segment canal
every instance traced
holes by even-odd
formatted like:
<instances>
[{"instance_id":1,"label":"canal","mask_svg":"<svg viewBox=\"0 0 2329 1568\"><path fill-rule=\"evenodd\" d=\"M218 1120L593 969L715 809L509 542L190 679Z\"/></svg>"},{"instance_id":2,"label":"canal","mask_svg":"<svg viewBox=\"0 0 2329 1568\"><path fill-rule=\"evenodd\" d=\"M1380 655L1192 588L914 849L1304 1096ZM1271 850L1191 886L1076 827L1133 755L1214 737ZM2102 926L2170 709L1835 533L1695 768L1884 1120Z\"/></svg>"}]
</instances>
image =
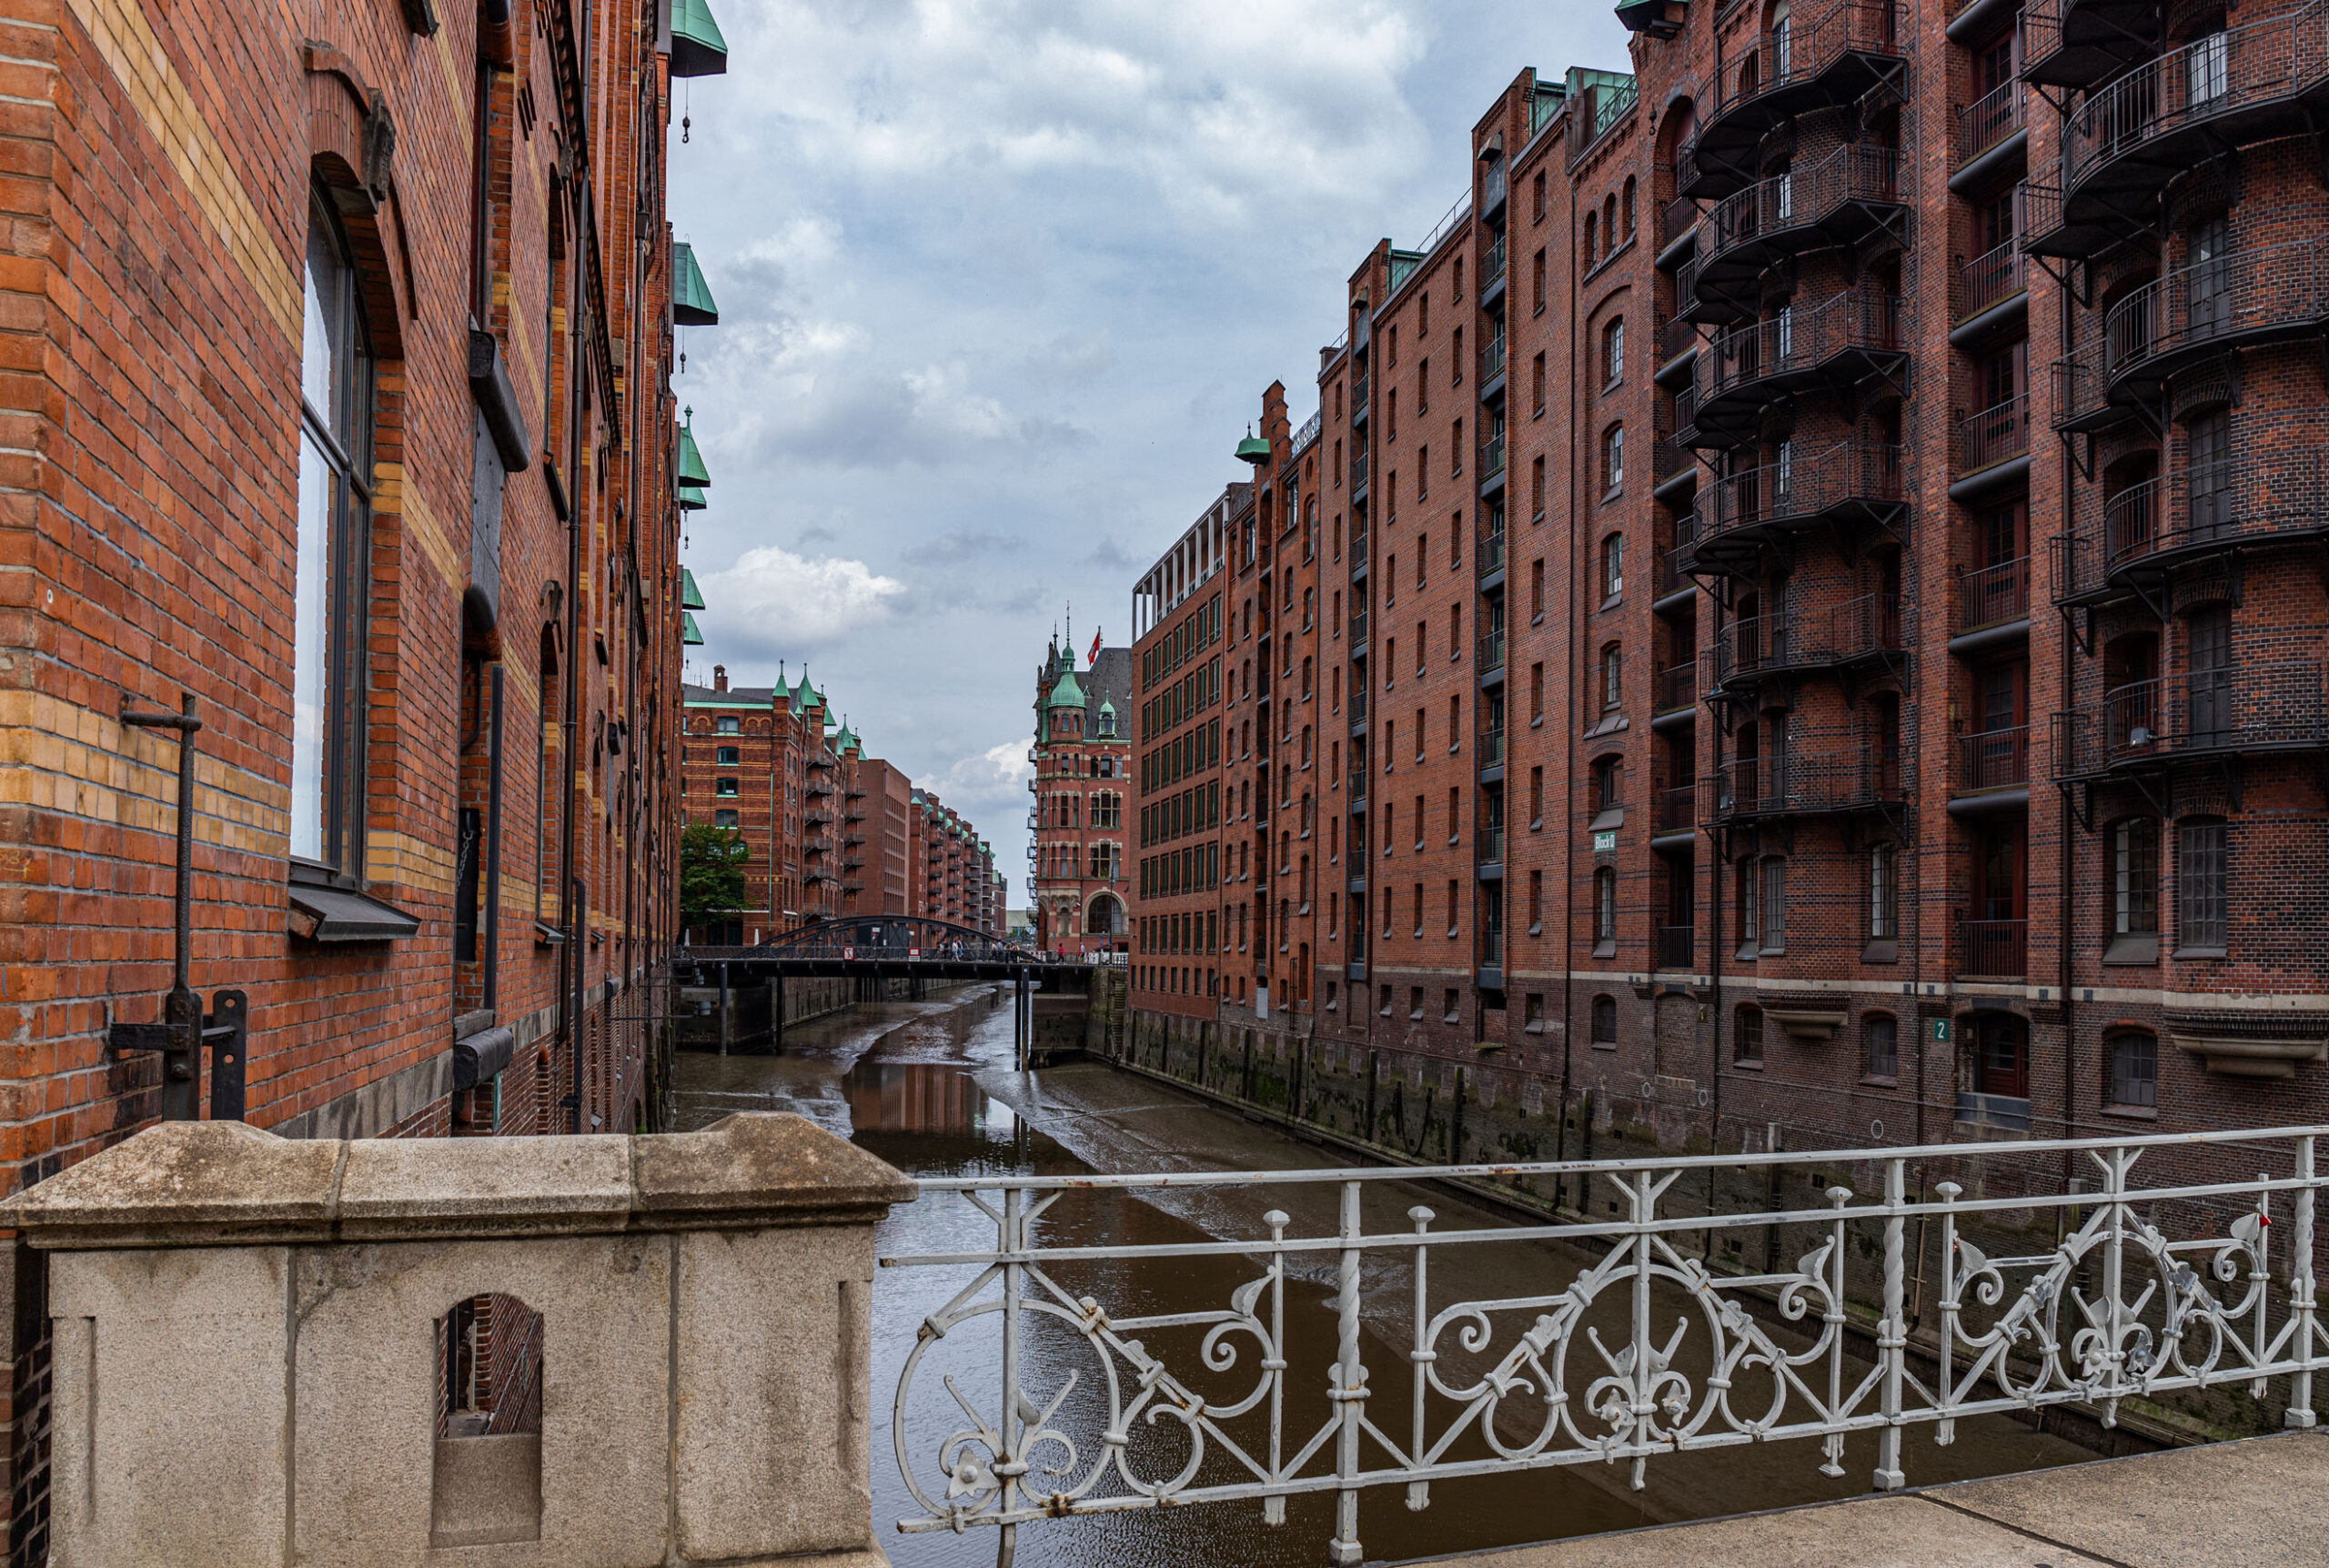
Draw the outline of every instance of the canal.
<instances>
[{"instance_id":1,"label":"canal","mask_svg":"<svg viewBox=\"0 0 2329 1568\"><path fill-rule=\"evenodd\" d=\"M978 988L933 1000L872 1005L789 1030L782 1055L681 1055L675 1082L679 1128L695 1130L737 1110L796 1111L917 1176L1331 1168L1326 1153L1264 1126L1097 1063L1074 1062L1024 1077L1012 1070L1010 1011ZM1368 1560L1387 1562L1860 1495L1869 1490L1876 1443L1867 1435L1847 1443L1840 1476L1822 1475L1817 1442L1787 1442L1653 1459L1643 1491L1629 1491L1627 1466L1588 1464L1435 1483L1426 1509L1411 1510L1397 1487L1364 1494L1359 1532ZM1196 1563L1211 1568L1317 1568L1332 1533L1332 1493L1291 1498L1283 1525L1265 1525L1258 1503L1129 1512L1033 1523L1021 1530L1020 1568L1128 1568ZM1045 1244L1120 1246L1255 1237L1270 1207L1291 1214L1290 1235L1334 1231L1333 1188L1072 1193L1039 1222ZM898 1476L891 1428L892 1394L923 1320L975 1276L968 1269L884 1269L873 1290L872 1493L876 1524L897 1568L984 1563L994 1553L993 1533L897 1534L895 1521L923 1513ZM1222 1308L1258 1271L1242 1257L1205 1257L1082 1264L1064 1287L1099 1299L1114 1317ZM1913 1428L1903 1448L1912 1485L2091 1460L2090 1452L2001 1416L1961 1422L1949 1447ZM1288 1429L1307 1434L1326 1418L1327 1377L1336 1354L1330 1257L1295 1269L1286 1292ZM1539 1241L1439 1250L1432 1260L1433 1300L1558 1291L1589 1259L1582 1251ZM936 1373L951 1374L975 1408L993 1410L993 1335L951 1334L916 1385L908 1418L909 1453L928 1485L944 1481L935 1454L941 1439L968 1423ZM1369 1420L1404 1435L1411 1414L1402 1336L1412 1291L1406 1273L1369 1259ZM879 1233L882 1255L972 1251L994 1245L994 1224L958 1195L939 1194L896 1210ZM1412 1206L1429 1206L1436 1228L1497 1229L1510 1217L1423 1184L1380 1182L1366 1188L1366 1229L1406 1229ZM1046 1396L1076 1374L1088 1393L1095 1370L1071 1335L1033 1336L1023 1386ZM1135 1471L1172 1475L1187 1450L1152 1422L1127 1446ZM1177 1372L1200 1371L1198 1335L1164 1332L1149 1346ZM1241 1360L1206 1397L1253 1386L1254 1345L1244 1341ZM1098 1428L1086 1420L1077 1472L1098 1452ZM1488 1452L1476 1435L1457 1456Z\"/></svg>"}]
</instances>

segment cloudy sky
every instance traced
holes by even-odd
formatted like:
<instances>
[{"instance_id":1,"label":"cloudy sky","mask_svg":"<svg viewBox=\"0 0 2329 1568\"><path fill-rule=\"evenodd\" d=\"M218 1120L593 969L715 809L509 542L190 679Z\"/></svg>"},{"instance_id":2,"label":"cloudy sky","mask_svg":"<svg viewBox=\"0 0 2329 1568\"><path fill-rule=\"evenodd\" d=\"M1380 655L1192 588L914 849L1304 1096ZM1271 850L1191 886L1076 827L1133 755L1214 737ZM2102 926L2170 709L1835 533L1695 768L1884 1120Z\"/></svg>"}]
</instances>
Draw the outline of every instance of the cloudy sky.
<instances>
[{"instance_id":1,"label":"cloudy sky","mask_svg":"<svg viewBox=\"0 0 2329 1568\"><path fill-rule=\"evenodd\" d=\"M1096 629L1127 641L1131 584L1242 467L1230 455L1269 381L1285 379L1296 424L1316 408L1316 348L1341 331L1343 282L1378 236L1413 246L1466 191L1469 126L1523 66L1626 68L1625 36L1604 0L1553 5L1539 0L715 0L731 48L729 75L679 85L692 129L671 147L670 209L678 236L694 245L722 311L720 327L683 329L681 392L713 477L711 509L693 516L687 556L710 601L689 678L763 683L803 666L870 746L967 813L990 840L1022 906L1033 672L1071 606L1079 659Z\"/></svg>"}]
</instances>

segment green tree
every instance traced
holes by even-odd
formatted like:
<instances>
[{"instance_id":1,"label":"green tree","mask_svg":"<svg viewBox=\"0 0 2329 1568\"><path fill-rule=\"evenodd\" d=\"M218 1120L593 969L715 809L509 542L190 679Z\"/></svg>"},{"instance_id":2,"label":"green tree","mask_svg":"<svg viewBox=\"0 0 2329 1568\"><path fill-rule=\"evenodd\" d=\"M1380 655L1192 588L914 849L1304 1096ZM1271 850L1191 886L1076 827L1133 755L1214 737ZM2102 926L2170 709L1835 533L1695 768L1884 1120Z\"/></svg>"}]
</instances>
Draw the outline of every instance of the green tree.
<instances>
[{"instance_id":1,"label":"green tree","mask_svg":"<svg viewBox=\"0 0 2329 1568\"><path fill-rule=\"evenodd\" d=\"M746 895L745 866L749 858L748 847L738 830L699 823L685 827L681 848L681 895L682 925L691 928L703 924L708 918L733 913L742 909Z\"/></svg>"}]
</instances>

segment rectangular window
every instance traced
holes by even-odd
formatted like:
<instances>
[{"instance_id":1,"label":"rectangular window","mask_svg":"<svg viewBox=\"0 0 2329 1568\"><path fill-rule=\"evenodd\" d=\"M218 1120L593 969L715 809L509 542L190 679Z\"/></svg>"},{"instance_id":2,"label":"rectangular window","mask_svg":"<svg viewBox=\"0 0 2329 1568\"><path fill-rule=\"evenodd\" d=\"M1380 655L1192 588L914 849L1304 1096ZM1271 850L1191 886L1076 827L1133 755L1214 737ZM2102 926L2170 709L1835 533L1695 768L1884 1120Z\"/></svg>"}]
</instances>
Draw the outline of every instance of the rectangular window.
<instances>
[{"instance_id":1,"label":"rectangular window","mask_svg":"<svg viewBox=\"0 0 2329 1568\"><path fill-rule=\"evenodd\" d=\"M2190 823L2179 828L2179 923L2177 943L2179 951L2222 952L2227 946L2226 825L2221 822Z\"/></svg>"},{"instance_id":2,"label":"rectangular window","mask_svg":"<svg viewBox=\"0 0 2329 1568\"><path fill-rule=\"evenodd\" d=\"M2117 823L2112 831L2113 903L2113 935L2157 935L2157 822L2150 819L2132 819Z\"/></svg>"},{"instance_id":3,"label":"rectangular window","mask_svg":"<svg viewBox=\"0 0 2329 1568\"><path fill-rule=\"evenodd\" d=\"M1734 1040L1734 1061L1742 1064L1760 1065L1763 1060L1763 1016L1760 1009L1751 1005L1738 1008L1735 1017Z\"/></svg>"},{"instance_id":4,"label":"rectangular window","mask_svg":"<svg viewBox=\"0 0 2329 1568\"><path fill-rule=\"evenodd\" d=\"M2131 1031L2112 1036L2109 1043L2109 1102L2115 1107L2156 1111L2157 1101L2157 1040L2149 1033Z\"/></svg>"},{"instance_id":5,"label":"rectangular window","mask_svg":"<svg viewBox=\"0 0 2329 1568\"><path fill-rule=\"evenodd\" d=\"M1530 681L1530 709L1532 725L1542 721L1544 714L1544 665L1539 662L1532 665Z\"/></svg>"},{"instance_id":6,"label":"rectangular window","mask_svg":"<svg viewBox=\"0 0 2329 1568\"><path fill-rule=\"evenodd\" d=\"M1527 900L1528 930L1531 935L1538 934L1541 929L1542 892L1543 872L1539 869L1532 869L1529 874Z\"/></svg>"},{"instance_id":7,"label":"rectangular window","mask_svg":"<svg viewBox=\"0 0 2329 1568\"><path fill-rule=\"evenodd\" d=\"M1530 576L1531 616L1533 621L1541 620L1545 609L1544 588L1544 564L1542 558L1531 562Z\"/></svg>"},{"instance_id":8,"label":"rectangular window","mask_svg":"<svg viewBox=\"0 0 2329 1568\"><path fill-rule=\"evenodd\" d=\"M1547 357L1542 351L1534 356L1532 372L1532 389L1533 411L1540 416L1545 410L1547 406Z\"/></svg>"},{"instance_id":9,"label":"rectangular window","mask_svg":"<svg viewBox=\"0 0 2329 1568\"><path fill-rule=\"evenodd\" d=\"M1783 951L1785 947L1786 887L1786 861L1783 858L1772 857L1765 859L1761 866L1761 950L1768 953Z\"/></svg>"},{"instance_id":10,"label":"rectangular window","mask_svg":"<svg viewBox=\"0 0 2329 1568\"><path fill-rule=\"evenodd\" d=\"M1532 521L1541 521L1545 516L1546 503L1546 459L1540 455L1532 461L1531 489Z\"/></svg>"},{"instance_id":11,"label":"rectangular window","mask_svg":"<svg viewBox=\"0 0 2329 1568\"><path fill-rule=\"evenodd\" d=\"M1530 825L1532 829L1540 829L1544 813L1544 769L1540 766L1533 766L1530 771Z\"/></svg>"},{"instance_id":12,"label":"rectangular window","mask_svg":"<svg viewBox=\"0 0 2329 1568\"><path fill-rule=\"evenodd\" d=\"M1896 846L1888 843L1875 846L1870 855L1869 914L1868 928L1870 941L1890 940L1897 937Z\"/></svg>"}]
</instances>

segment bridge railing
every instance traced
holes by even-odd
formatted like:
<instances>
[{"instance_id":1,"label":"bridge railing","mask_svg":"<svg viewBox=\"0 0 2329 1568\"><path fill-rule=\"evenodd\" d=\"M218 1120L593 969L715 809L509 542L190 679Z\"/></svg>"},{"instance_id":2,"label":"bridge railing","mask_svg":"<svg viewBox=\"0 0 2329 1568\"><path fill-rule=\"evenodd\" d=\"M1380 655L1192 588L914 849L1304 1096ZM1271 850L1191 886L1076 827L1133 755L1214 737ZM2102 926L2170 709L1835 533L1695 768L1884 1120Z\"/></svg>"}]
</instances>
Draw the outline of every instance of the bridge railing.
<instances>
[{"instance_id":1,"label":"bridge railing","mask_svg":"<svg viewBox=\"0 0 2329 1568\"><path fill-rule=\"evenodd\" d=\"M950 1271L963 1282L896 1282L934 1305L898 1378L892 1421L896 1462L920 1512L897 1523L906 1532L1017 1527L1074 1515L1202 1503L1255 1503L1277 1524L1290 1495L1336 1493L1333 1562L1359 1563L1358 1498L1366 1489L1402 1485L1408 1508L1427 1507L1434 1481L1560 1465L1627 1462L1636 1489L1655 1456L1790 1438L1818 1439L1823 1473L1840 1476L1848 1436L1874 1434L1880 1490L1908 1483L1902 1438L1914 1426L1948 1443L1960 1420L2080 1401L2112 1417L2118 1401L2281 1379L2290 1426L2312 1425L2312 1375L2329 1357L2314 1302L2315 1142L2329 1126L2180 1136L1498 1166L922 1180L923 1202L964 1205L963 1221L992 1246L881 1260L887 1270ZM1447 1230L1397 1186L1423 1181L1516 1188L1574 1219L1552 1224L1466 1222ZM1122 1244L1092 1206L1129 1197L1164 1211L1201 1211L1217 1241Z\"/></svg>"}]
</instances>

